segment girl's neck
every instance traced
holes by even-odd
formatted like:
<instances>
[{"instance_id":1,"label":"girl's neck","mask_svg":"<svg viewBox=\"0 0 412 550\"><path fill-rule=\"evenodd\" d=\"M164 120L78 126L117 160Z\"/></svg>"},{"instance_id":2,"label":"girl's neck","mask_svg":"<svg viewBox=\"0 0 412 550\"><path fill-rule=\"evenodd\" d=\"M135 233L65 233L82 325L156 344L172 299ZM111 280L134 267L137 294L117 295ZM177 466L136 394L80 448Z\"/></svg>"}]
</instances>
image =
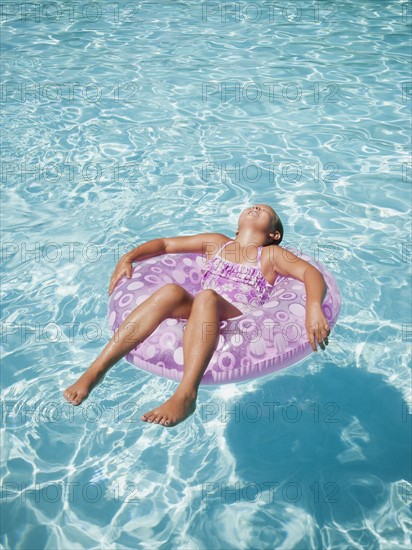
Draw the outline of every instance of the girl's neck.
<instances>
[{"instance_id":1,"label":"girl's neck","mask_svg":"<svg viewBox=\"0 0 412 550\"><path fill-rule=\"evenodd\" d=\"M260 242L262 238L263 237L255 237L257 238L249 237L243 237L236 236L233 240L241 249L245 249L254 246L257 248L264 245L264 242Z\"/></svg>"}]
</instances>

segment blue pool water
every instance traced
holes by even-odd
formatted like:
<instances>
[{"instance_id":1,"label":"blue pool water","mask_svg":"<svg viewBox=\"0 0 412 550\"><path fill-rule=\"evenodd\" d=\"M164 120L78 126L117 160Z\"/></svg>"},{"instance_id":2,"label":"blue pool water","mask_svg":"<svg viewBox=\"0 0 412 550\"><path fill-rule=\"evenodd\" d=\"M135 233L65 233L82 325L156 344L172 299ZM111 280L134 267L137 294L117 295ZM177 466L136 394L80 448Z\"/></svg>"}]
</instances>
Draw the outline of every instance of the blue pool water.
<instances>
[{"instance_id":1,"label":"blue pool water","mask_svg":"<svg viewBox=\"0 0 412 550\"><path fill-rule=\"evenodd\" d=\"M411 2L268 3L171 1L129 3L76 3L58 1L26 7L10 1L2 11L2 312L1 547L13 549L346 549L403 549L411 546L411 276ZM153 238L214 231L234 238L240 211L251 203L270 203L279 214L285 227L284 247L314 255L334 273L342 293L342 311L328 347L284 371L246 383L200 388L197 412L172 430L140 422L139 416L172 395L177 383L144 373L122 359L79 408L66 403L61 393L87 368L111 336L107 322L107 287L119 255Z\"/></svg>"}]
</instances>

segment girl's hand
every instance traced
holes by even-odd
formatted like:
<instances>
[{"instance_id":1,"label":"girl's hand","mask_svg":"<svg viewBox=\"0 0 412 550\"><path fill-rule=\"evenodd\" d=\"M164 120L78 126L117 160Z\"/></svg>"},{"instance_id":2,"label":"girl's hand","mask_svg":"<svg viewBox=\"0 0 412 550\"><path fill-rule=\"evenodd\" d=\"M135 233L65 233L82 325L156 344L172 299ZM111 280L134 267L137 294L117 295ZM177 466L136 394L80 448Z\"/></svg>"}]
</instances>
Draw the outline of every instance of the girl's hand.
<instances>
[{"instance_id":1,"label":"girl's hand","mask_svg":"<svg viewBox=\"0 0 412 550\"><path fill-rule=\"evenodd\" d=\"M109 286L108 294L110 295L114 289L117 283L125 274L128 279L132 276L132 262L122 257L119 261L112 275Z\"/></svg>"},{"instance_id":2,"label":"girl's hand","mask_svg":"<svg viewBox=\"0 0 412 550\"><path fill-rule=\"evenodd\" d=\"M328 345L328 337L330 333L330 328L328 323L319 304L315 304L307 306L306 313L306 323L307 337L314 351L318 351L316 347L315 338L322 350L325 350L325 344Z\"/></svg>"}]
</instances>

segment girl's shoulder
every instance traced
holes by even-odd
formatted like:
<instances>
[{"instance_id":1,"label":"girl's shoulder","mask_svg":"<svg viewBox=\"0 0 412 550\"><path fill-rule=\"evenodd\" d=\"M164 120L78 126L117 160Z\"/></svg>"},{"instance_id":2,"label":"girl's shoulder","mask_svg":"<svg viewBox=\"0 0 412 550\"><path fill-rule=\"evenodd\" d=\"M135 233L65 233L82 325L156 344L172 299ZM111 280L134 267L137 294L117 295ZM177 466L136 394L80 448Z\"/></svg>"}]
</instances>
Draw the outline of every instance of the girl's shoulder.
<instances>
[{"instance_id":1,"label":"girl's shoulder","mask_svg":"<svg viewBox=\"0 0 412 550\"><path fill-rule=\"evenodd\" d=\"M270 245L267 245L262 248L261 261L262 265L273 264L279 256L281 256L285 253L285 249L280 246L281 245L274 244Z\"/></svg>"},{"instance_id":2,"label":"girl's shoulder","mask_svg":"<svg viewBox=\"0 0 412 550\"><path fill-rule=\"evenodd\" d=\"M203 254L207 256L213 256L222 245L231 240L229 237L221 233L199 233L201 234L164 238L165 246L165 253L196 253Z\"/></svg>"}]
</instances>

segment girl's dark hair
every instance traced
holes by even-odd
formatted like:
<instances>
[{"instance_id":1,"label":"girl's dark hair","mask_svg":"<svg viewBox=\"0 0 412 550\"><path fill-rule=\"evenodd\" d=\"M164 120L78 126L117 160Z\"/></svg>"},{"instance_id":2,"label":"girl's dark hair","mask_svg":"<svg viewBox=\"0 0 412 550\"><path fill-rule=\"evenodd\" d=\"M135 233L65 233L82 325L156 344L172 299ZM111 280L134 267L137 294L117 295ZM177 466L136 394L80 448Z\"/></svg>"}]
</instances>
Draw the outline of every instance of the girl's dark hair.
<instances>
[{"instance_id":1,"label":"girl's dark hair","mask_svg":"<svg viewBox=\"0 0 412 550\"><path fill-rule=\"evenodd\" d=\"M283 235L284 231L282 223L279 217L275 211L275 213L273 227L275 234L278 230L279 231L281 236L278 240L274 239L273 244L279 245L283 238Z\"/></svg>"}]
</instances>

